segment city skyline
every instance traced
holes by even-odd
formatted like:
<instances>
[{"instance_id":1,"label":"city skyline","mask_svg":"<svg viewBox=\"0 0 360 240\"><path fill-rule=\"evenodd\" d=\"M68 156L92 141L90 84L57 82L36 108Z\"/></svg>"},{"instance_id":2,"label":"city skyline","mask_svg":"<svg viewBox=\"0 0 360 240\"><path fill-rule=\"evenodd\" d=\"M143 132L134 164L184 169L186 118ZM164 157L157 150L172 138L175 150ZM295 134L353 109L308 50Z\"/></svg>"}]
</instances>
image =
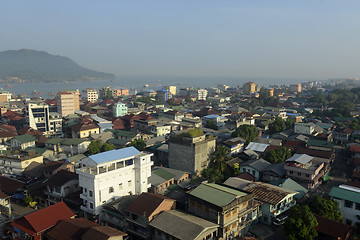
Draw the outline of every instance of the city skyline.
<instances>
[{"instance_id":1,"label":"city skyline","mask_svg":"<svg viewBox=\"0 0 360 240\"><path fill-rule=\"evenodd\" d=\"M360 55L356 45L360 38L355 24L360 20L356 10L359 9L360 3L353 1L304 1L298 2L278 1L228 1L224 2L212 1L183 2L177 1L107 1L106 3L94 1L66 1L56 2L38 1L34 2L20 1L1 2L0 24L2 31L2 41L0 51L25 48L45 51L50 53L69 57L79 64L85 67L118 75L167 76L220 76L260 78L295 78L318 79L354 77L360 76L357 66Z\"/></svg>"}]
</instances>

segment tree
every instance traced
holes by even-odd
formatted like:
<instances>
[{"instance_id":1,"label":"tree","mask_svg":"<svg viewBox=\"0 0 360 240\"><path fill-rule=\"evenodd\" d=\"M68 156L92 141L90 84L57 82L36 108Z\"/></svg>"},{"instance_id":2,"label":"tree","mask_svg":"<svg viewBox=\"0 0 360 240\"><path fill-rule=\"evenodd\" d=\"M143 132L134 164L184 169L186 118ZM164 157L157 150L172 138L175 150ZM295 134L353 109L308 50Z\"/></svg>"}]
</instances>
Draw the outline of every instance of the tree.
<instances>
[{"instance_id":1,"label":"tree","mask_svg":"<svg viewBox=\"0 0 360 240\"><path fill-rule=\"evenodd\" d=\"M342 219L342 214L343 213L339 212L338 206L338 202L334 201L330 199L325 199L320 196L315 196L310 200L309 205L310 208L313 213L323 216L323 217L331 219L337 221L341 221Z\"/></svg>"},{"instance_id":2,"label":"tree","mask_svg":"<svg viewBox=\"0 0 360 240\"><path fill-rule=\"evenodd\" d=\"M213 153L209 156L210 162L208 168L203 170L202 175L210 181L208 182L215 182L222 183L225 177L227 171L227 166L226 162L231 158L229 155L229 150L223 145L218 145Z\"/></svg>"},{"instance_id":3,"label":"tree","mask_svg":"<svg viewBox=\"0 0 360 240\"><path fill-rule=\"evenodd\" d=\"M109 151L115 149L115 146L111 143L104 143L101 147L100 151L103 152Z\"/></svg>"},{"instance_id":4,"label":"tree","mask_svg":"<svg viewBox=\"0 0 360 240\"><path fill-rule=\"evenodd\" d=\"M312 213L309 206L301 206L298 204L290 210L289 218L285 220L284 228L287 236L289 240L313 240L317 236L317 232L314 228L319 224L316 219Z\"/></svg>"},{"instance_id":5,"label":"tree","mask_svg":"<svg viewBox=\"0 0 360 240\"><path fill-rule=\"evenodd\" d=\"M233 137L240 137L244 139L245 139L247 144L250 142L254 141L255 139L258 135L258 131L257 131L255 126L251 125L244 124L244 125L239 126L232 134Z\"/></svg>"},{"instance_id":6,"label":"tree","mask_svg":"<svg viewBox=\"0 0 360 240\"><path fill-rule=\"evenodd\" d=\"M133 140L130 144L130 146L132 146L136 148L137 150L141 151L145 150L146 146L146 144L144 140L143 139L139 139L137 140Z\"/></svg>"},{"instance_id":7,"label":"tree","mask_svg":"<svg viewBox=\"0 0 360 240\"><path fill-rule=\"evenodd\" d=\"M295 122L294 121L294 120L288 118L285 122L285 125L286 129L289 129L293 127Z\"/></svg>"},{"instance_id":8,"label":"tree","mask_svg":"<svg viewBox=\"0 0 360 240\"><path fill-rule=\"evenodd\" d=\"M285 122L282 118L278 117L273 122L269 124L269 133L272 134L285 130L286 126Z\"/></svg>"},{"instance_id":9,"label":"tree","mask_svg":"<svg viewBox=\"0 0 360 240\"><path fill-rule=\"evenodd\" d=\"M214 130L218 130L218 127L214 121L215 120L208 120L206 123L206 127Z\"/></svg>"},{"instance_id":10,"label":"tree","mask_svg":"<svg viewBox=\"0 0 360 240\"><path fill-rule=\"evenodd\" d=\"M282 148L275 149L266 153L265 157L265 161L266 160L272 163L279 163L283 162L287 159L291 157L291 153L290 150L289 150L284 147L280 147Z\"/></svg>"},{"instance_id":11,"label":"tree","mask_svg":"<svg viewBox=\"0 0 360 240\"><path fill-rule=\"evenodd\" d=\"M91 143L89 145L87 150L89 155L93 155L101 152L101 148L102 144L100 140L94 140L96 141L91 141Z\"/></svg>"}]
</instances>

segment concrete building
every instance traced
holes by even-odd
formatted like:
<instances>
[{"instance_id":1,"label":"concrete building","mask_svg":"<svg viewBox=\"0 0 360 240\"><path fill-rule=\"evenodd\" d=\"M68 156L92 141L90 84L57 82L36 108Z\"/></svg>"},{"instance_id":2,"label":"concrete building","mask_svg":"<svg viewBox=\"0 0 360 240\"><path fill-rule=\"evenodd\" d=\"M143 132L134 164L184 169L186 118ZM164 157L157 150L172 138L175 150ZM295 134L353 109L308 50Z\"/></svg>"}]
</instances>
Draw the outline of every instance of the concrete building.
<instances>
[{"instance_id":1,"label":"concrete building","mask_svg":"<svg viewBox=\"0 0 360 240\"><path fill-rule=\"evenodd\" d=\"M337 187L333 187L330 192L329 195L332 199L339 203L339 210L342 214L342 222L352 226L356 226L360 224L360 188L344 184Z\"/></svg>"},{"instance_id":2,"label":"concrete building","mask_svg":"<svg viewBox=\"0 0 360 240\"><path fill-rule=\"evenodd\" d=\"M169 91L171 94L171 95L175 96L176 94L177 89L176 86L164 86L164 89Z\"/></svg>"},{"instance_id":3,"label":"concrete building","mask_svg":"<svg viewBox=\"0 0 360 240\"><path fill-rule=\"evenodd\" d=\"M127 115L128 111L128 109L125 103L120 102L113 104L113 116L116 117L120 117L126 115Z\"/></svg>"},{"instance_id":4,"label":"concrete building","mask_svg":"<svg viewBox=\"0 0 360 240\"><path fill-rule=\"evenodd\" d=\"M81 207L87 217L99 215L102 205L106 203L126 195L139 194L146 192L151 186L148 180L151 174L151 167L154 163L150 160L153 154L143 153L132 147L109 151L93 155L82 160L82 167L76 171L79 175L79 185L83 190L80 196L83 200L83 204Z\"/></svg>"},{"instance_id":5,"label":"concrete building","mask_svg":"<svg viewBox=\"0 0 360 240\"><path fill-rule=\"evenodd\" d=\"M267 88L267 92L268 91L270 97L273 97L274 95L274 88Z\"/></svg>"},{"instance_id":6,"label":"concrete building","mask_svg":"<svg viewBox=\"0 0 360 240\"><path fill-rule=\"evenodd\" d=\"M97 91L93 89L89 88L88 88L82 91L82 98L87 101L92 102L92 103L97 101L99 97L99 95Z\"/></svg>"},{"instance_id":7,"label":"concrete building","mask_svg":"<svg viewBox=\"0 0 360 240\"><path fill-rule=\"evenodd\" d=\"M250 95L256 92L256 84L250 81L244 84L243 85L242 90L243 88L243 93L249 95Z\"/></svg>"},{"instance_id":8,"label":"concrete building","mask_svg":"<svg viewBox=\"0 0 360 240\"><path fill-rule=\"evenodd\" d=\"M169 167L175 169L181 170L200 175L203 169L207 168L209 164L209 155L215 151L216 143L216 138L211 136L207 136L201 132L202 133L191 135L193 134L186 134L193 130L188 130L190 131L177 135L176 135L169 140Z\"/></svg>"},{"instance_id":9,"label":"concrete building","mask_svg":"<svg viewBox=\"0 0 360 240\"><path fill-rule=\"evenodd\" d=\"M260 203L254 200L254 195L250 193L237 190L224 186L216 184L202 184L188 193L189 202L188 211L196 216L200 217L214 223L219 225L219 231L218 229L217 239L233 239L236 237L244 236L248 230L252 222L256 222L259 215L259 209Z\"/></svg>"},{"instance_id":10,"label":"concrete building","mask_svg":"<svg viewBox=\"0 0 360 240\"><path fill-rule=\"evenodd\" d=\"M32 102L27 104L27 119L30 127L36 130L43 132L46 136L50 131L49 108L48 104L42 102Z\"/></svg>"},{"instance_id":11,"label":"concrete building","mask_svg":"<svg viewBox=\"0 0 360 240\"><path fill-rule=\"evenodd\" d=\"M161 101L166 101L171 98L171 95L169 91L164 89L159 89L161 90L157 90L156 93L156 99L160 100Z\"/></svg>"},{"instance_id":12,"label":"concrete building","mask_svg":"<svg viewBox=\"0 0 360 240\"><path fill-rule=\"evenodd\" d=\"M302 87L301 84L290 84L290 91L294 93L297 92L295 93L300 93L302 91Z\"/></svg>"},{"instance_id":13,"label":"concrete building","mask_svg":"<svg viewBox=\"0 0 360 240\"><path fill-rule=\"evenodd\" d=\"M0 93L0 103L9 102L11 98L12 94L10 92L1 90Z\"/></svg>"},{"instance_id":14,"label":"concrete building","mask_svg":"<svg viewBox=\"0 0 360 240\"><path fill-rule=\"evenodd\" d=\"M18 154L0 155L0 170L1 174L18 175L22 175L24 171L30 164L34 162L34 163L43 164L43 156L39 154L30 155L21 153Z\"/></svg>"},{"instance_id":15,"label":"concrete building","mask_svg":"<svg viewBox=\"0 0 360 240\"><path fill-rule=\"evenodd\" d=\"M208 93L209 92L205 89L199 89L197 92L197 100L202 100L206 101Z\"/></svg>"},{"instance_id":16,"label":"concrete building","mask_svg":"<svg viewBox=\"0 0 360 240\"><path fill-rule=\"evenodd\" d=\"M299 134L303 134L310 135L314 132L316 125L312 123L306 123L298 122L300 123L295 123L294 128L294 132Z\"/></svg>"},{"instance_id":17,"label":"concrete building","mask_svg":"<svg viewBox=\"0 0 360 240\"><path fill-rule=\"evenodd\" d=\"M62 116L66 116L70 114L74 114L75 112L75 110L80 110L79 101L79 92L78 90L76 91L67 91L61 92L57 94L57 102L58 114L59 112Z\"/></svg>"}]
</instances>

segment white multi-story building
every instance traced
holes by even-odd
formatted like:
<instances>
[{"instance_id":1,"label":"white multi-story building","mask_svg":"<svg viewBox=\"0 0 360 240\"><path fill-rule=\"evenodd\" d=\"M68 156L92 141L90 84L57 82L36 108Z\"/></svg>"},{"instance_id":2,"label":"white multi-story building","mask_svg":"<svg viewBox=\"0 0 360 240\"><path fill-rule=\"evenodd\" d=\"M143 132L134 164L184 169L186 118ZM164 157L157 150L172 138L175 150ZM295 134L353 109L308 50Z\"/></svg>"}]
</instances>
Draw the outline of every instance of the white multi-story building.
<instances>
[{"instance_id":1,"label":"white multi-story building","mask_svg":"<svg viewBox=\"0 0 360 240\"><path fill-rule=\"evenodd\" d=\"M331 198L339 203L339 210L342 214L342 222L352 226L356 226L360 224L360 188L344 184L337 187L333 187L330 192L329 195Z\"/></svg>"},{"instance_id":2,"label":"white multi-story building","mask_svg":"<svg viewBox=\"0 0 360 240\"><path fill-rule=\"evenodd\" d=\"M143 153L132 147L108 151L90 156L82 160L82 167L76 171L79 176L79 185L82 189L81 197L84 202L80 209L84 211L85 217L87 217L99 215L103 204L109 202L126 195L139 194L143 192L147 192L151 185L148 181L148 179L151 175L151 167L153 164L151 158L154 154Z\"/></svg>"},{"instance_id":3,"label":"white multi-story building","mask_svg":"<svg viewBox=\"0 0 360 240\"><path fill-rule=\"evenodd\" d=\"M198 93L197 99L199 100L203 100L206 101L208 93L209 92L205 89L200 89L196 92Z\"/></svg>"},{"instance_id":4,"label":"white multi-story building","mask_svg":"<svg viewBox=\"0 0 360 240\"><path fill-rule=\"evenodd\" d=\"M118 102L113 105L113 116L116 117L120 117L128 114L128 109L125 103L119 102Z\"/></svg>"},{"instance_id":5,"label":"white multi-story building","mask_svg":"<svg viewBox=\"0 0 360 240\"><path fill-rule=\"evenodd\" d=\"M89 88L88 88L82 91L82 98L87 101L92 102L92 103L97 101L99 96L98 92L96 90Z\"/></svg>"}]
</instances>

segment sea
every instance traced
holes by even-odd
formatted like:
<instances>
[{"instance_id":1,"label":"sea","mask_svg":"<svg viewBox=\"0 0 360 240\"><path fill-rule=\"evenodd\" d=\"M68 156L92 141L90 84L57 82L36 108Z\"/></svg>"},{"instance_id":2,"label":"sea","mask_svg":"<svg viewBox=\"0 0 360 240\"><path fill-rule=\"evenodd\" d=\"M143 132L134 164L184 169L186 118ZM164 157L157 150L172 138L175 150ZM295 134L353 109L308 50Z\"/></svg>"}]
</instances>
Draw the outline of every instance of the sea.
<instances>
[{"instance_id":1,"label":"sea","mask_svg":"<svg viewBox=\"0 0 360 240\"><path fill-rule=\"evenodd\" d=\"M308 79L264 78L223 77L172 77L140 76L119 76L114 79L95 80L85 81L74 81L44 82L6 83L0 83L0 88L8 91L16 95L20 95L29 97L34 96L41 97L45 99L54 97L58 92L66 90L74 90L79 89L80 91L87 88L100 89L108 86L116 89L125 88L131 89L133 93L136 91L138 92L151 89L155 90L160 89L164 86L174 85L180 88L186 87L205 88L217 87L219 85L227 85L231 87L241 87L246 82L251 81L262 86L267 87L274 84L279 85L297 83L317 80L315 79Z\"/></svg>"}]
</instances>

